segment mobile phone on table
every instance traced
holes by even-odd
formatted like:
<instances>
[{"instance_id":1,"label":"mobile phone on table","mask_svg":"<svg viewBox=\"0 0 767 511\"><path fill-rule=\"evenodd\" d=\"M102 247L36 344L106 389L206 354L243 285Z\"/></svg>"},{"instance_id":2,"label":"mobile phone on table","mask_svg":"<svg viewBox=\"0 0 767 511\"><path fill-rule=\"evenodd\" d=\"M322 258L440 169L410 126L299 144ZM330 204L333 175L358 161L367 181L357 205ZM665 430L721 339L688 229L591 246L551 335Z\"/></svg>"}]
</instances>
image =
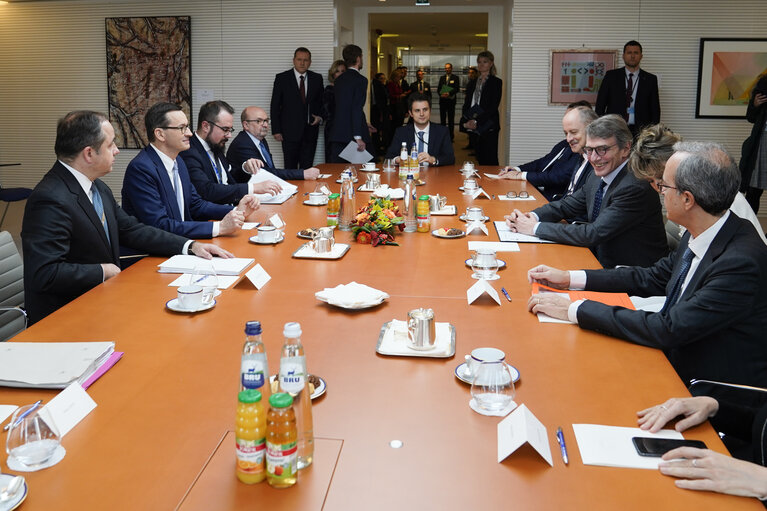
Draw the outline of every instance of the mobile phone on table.
<instances>
[{"instance_id":1,"label":"mobile phone on table","mask_svg":"<svg viewBox=\"0 0 767 511\"><path fill-rule=\"evenodd\" d=\"M660 457L668 451L681 447L693 447L703 449L707 448L704 442L696 440L673 439L650 437L633 437L632 441L639 455L649 457Z\"/></svg>"}]
</instances>

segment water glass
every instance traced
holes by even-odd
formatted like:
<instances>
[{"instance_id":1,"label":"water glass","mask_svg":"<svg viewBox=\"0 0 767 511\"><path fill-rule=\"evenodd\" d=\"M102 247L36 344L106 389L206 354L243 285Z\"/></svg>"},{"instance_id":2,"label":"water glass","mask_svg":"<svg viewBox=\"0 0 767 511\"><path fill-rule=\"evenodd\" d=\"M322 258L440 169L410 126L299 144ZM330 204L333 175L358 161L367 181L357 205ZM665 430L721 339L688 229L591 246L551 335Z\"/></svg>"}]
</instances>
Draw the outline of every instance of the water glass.
<instances>
[{"instance_id":1,"label":"water glass","mask_svg":"<svg viewBox=\"0 0 767 511\"><path fill-rule=\"evenodd\" d=\"M392 159L385 159L384 163L383 164L383 170L386 172L392 172L396 170L396 166L394 160Z\"/></svg>"},{"instance_id":2,"label":"water glass","mask_svg":"<svg viewBox=\"0 0 767 511\"><path fill-rule=\"evenodd\" d=\"M37 467L48 462L60 444L61 437L57 428L47 413L45 419L40 414L42 408L35 405L27 405L15 410L10 423L12 427L8 432L6 443L6 451L9 456L14 458L21 464L31 468Z\"/></svg>"},{"instance_id":3,"label":"water glass","mask_svg":"<svg viewBox=\"0 0 767 511\"><path fill-rule=\"evenodd\" d=\"M202 298L201 302L202 306L207 306L213 303L218 286L218 278L214 268L211 262L205 261L196 265L193 271L190 285L194 286L198 286L202 288Z\"/></svg>"},{"instance_id":4,"label":"water glass","mask_svg":"<svg viewBox=\"0 0 767 511\"><path fill-rule=\"evenodd\" d=\"M503 361L483 361L475 373L471 388L471 394L478 408L488 412L498 412L505 409L513 400L515 396L515 388L509 368Z\"/></svg>"}]
</instances>

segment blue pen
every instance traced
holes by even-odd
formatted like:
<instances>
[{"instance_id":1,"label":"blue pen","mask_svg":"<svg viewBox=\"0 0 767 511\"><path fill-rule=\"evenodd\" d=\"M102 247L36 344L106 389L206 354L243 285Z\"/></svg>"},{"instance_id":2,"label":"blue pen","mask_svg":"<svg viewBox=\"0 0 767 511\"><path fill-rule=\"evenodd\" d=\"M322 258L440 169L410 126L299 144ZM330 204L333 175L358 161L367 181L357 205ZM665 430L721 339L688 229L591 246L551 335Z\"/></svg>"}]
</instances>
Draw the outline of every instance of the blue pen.
<instances>
[{"instance_id":1,"label":"blue pen","mask_svg":"<svg viewBox=\"0 0 767 511\"><path fill-rule=\"evenodd\" d=\"M512 300L510 296L503 286L501 289L502 292L509 302L513 301Z\"/></svg>"},{"instance_id":2,"label":"blue pen","mask_svg":"<svg viewBox=\"0 0 767 511\"><path fill-rule=\"evenodd\" d=\"M4 427L4 431L6 431L12 427L16 427L23 419L34 411L42 402L42 400L39 400L33 404L30 408L17 417L15 422L11 426L11 422Z\"/></svg>"},{"instance_id":3,"label":"blue pen","mask_svg":"<svg viewBox=\"0 0 767 511\"><path fill-rule=\"evenodd\" d=\"M566 446L563 434L561 427L558 427L556 432L557 440L558 444L559 444L562 457L565 464L569 464L569 460Z\"/></svg>"}]
</instances>

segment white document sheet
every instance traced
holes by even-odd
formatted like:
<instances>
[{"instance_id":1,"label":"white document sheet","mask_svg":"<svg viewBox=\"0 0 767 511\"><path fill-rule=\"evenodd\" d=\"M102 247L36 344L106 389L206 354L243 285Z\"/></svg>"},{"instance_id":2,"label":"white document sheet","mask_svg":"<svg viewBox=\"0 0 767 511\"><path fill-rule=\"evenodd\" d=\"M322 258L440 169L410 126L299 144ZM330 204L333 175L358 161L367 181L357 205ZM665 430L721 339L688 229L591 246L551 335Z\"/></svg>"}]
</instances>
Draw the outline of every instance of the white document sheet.
<instances>
[{"instance_id":1,"label":"white document sheet","mask_svg":"<svg viewBox=\"0 0 767 511\"><path fill-rule=\"evenodd\" d=\"M73 382L86 380L114 352L114 342L29 342L9 342L0 344L0 385L10 387L33 388L64 388Z\"/></svg>"},{"instance_id":2,"label":"white document sheet","mask_svg":"<svg viewBox=\"0 0 767 511\"><path fill-rule=\"evenodd\" d=\"M213 257L210 261L194 255L175 255L158 265L160 273L190 273L194 271L195 266L205 263L212 264L217 275L238 275L255 260L252 258L230 258L226 259Z\"/></svg>"},{"instance_id":3,"label":"white document sheet","mask_svg":"<svg viewBox=\"0 0 767 511\"><path fill-rule=\"evenodd\" d=\"M273 195L269 193L255 194L259 199L262 204L282 204L296 193L297 193L298 189L296 186L282 179L268 171L262 169L250 177L249 183L260 183L266 181L277 181L282 188L282 190L278 195Z\"/></svg>"},{"instance_id":4,"label":"white document sheet","mask_svg":"<svg viewBox=\"0 0 767 511\"><path fill-rule=\"evenodd\" d=\"M660 457L645 457L638 454L632 441L632 437L649 437L679 439L683 439L682 434L674 430L662 430L655 434L637 428L587 424L572 424L581 457L584 464L588 465L630 468L657 469Z\"/></svg>"},{"instance_id":5,"label":"white document sheet","mask_svg":"<svg viewBox=\"0 0 767 511\"><path fill-rule=\"evenodd\" d=\"M359 151L357 141L353 140L340 152L339 156L352 164L362 164L371 161L373 157L367 150Z\"/></svg>"},{"instance_id":6,"label":"white document sheet","mask_svg":"<svg viewBox=\"0 0 767 511\"><path fill-rule=\"evenodd\" d=\"M19 406L13 405L0 405L0 425L13 414L18 407Z\"/></svg>"},{"instance_id":7,"label":"white document sheet","mask_svg":"<svg viewBox=\"0 0 767 511\"><path fill-rule=\"evenodd\" d=\"M476 250L482 248L486 248L494 250L497 252L516 252L520 251L519 245L516 243L498 242L472 241L468 241L468 249L471 251Z\"/></svg>"},{"instance_id":8,"label":"white document sheet","mask_svg":"<svg viewBox=\"0 0 767 511\"><path fill-rule=\"evenodd\" d=\"M504 221L495 221L494 224L499 235L499 239L503 242L509 242L540 243L553 243L552 241L544 240L536 236L517 233L511 231L511 230Z\"/></svg>"}]
</instances>

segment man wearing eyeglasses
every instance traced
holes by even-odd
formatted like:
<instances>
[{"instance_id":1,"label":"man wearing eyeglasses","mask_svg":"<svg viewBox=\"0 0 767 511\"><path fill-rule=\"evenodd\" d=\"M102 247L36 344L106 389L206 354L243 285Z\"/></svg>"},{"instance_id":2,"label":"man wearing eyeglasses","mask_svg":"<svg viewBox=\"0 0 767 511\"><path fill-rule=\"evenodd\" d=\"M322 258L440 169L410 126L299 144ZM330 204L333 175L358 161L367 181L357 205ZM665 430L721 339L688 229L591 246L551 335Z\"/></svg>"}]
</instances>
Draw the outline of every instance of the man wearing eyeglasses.
<instances>
[{"instance_id":1,"label":"man wearing eyeglasses","mask_svg":"<svg viewBox=\"0 0 767 511\"><path fill-rule=\"evenodd\" d=\"M587 127L585 151L593 169L582 188L571 195L526 213L515 209L507 218L507 223L513 231L564 244L589 247L604 268L610 268L620 265L649 266L668 253L668 249L660 205L656 193L648 182L636 178L626 165L631 147L632 136L624 120L619 116L612 114L596 119ZM562 219L584 217L589 221L575 224L560 223Z\"/></svg>"},{"instance_id":2,"label":"man wearing eyeglasses","mask_svg":"<svg viewBox=\"0 0 767 511\"><path fill-rule=\"evenodd\" d=\"M190 139L190 148L178 154L186 164L192 184L203 199L219 204L235 205L246 195L256 193L269 193L276 196L281 190L280 185L274 180L257 183L238 183L231 175L231 166L224 154L225 147L233 132L233 109L228 103L218 100L203 104L199 112L196 132ZM253 161L243 163L253 171L258 171L257 162Z\"/></svg>"},{"instance_id":3,"label":"man wearing eyeglasses","mask_svg":"<svg viewBox=\"0 0 767 511\"><path fill-rule=\"evenodd\" d=\"M303 169L276 169L266 138L269 131L270 119L264 109L256 106L248 106L241 112L241 120L243 131L236 136L230 145L227 156L232 165L232 174L235 180L242 183L247 182L252 174L262 168L285 180L315 180L319 175L319 169L315 167Z\"/></svg>"},{"instance_id":4,"label":"man wearing eyeglasses","mask_svg":"<svg viewBox=\"0 0 767 511\"><path fill-rule=\"evenodd\" d=\"M159 103L151 106L144 117L149 143L129 164L124 175L122 197L124 209L145 223L167 231L193 238L208 238L235 233L243 223L259 206L258 199L252 195L245 195L235 208L210 202L200 197L191 182L185 163L178 155L190 147L190 139L193 135L186 116L179 106L171 103ZM220 220L211 223L207 220Z\"/></svg>"},{"instance_id":5,"label":"man wearing eyeglasses","mask_svg":"<svg viewBox=\"0 0 767 511\"><path fill-rule=\"evenodd\" d=\"M666 295L665 303L659 312L639 311L606 305L589 300L572 302L559 293L535 294L528 303L529 310L572 321L586 328L642 345L662 349L684 382L693 378L767 387L767 345L764 341L764 331L767 326L767 249L750 222L728 211L740 183L739 171L732 158L718 143L681 142L674 145L675 152L666 163L662 181L659 185L669 219L686 227L687 231L676 251L647 268L634 267L606 270L564 271L542 265L528 271L528 280L563 289L583 289L602 292L624 292L642 297Z\"/></svg>"}]
</instances>

